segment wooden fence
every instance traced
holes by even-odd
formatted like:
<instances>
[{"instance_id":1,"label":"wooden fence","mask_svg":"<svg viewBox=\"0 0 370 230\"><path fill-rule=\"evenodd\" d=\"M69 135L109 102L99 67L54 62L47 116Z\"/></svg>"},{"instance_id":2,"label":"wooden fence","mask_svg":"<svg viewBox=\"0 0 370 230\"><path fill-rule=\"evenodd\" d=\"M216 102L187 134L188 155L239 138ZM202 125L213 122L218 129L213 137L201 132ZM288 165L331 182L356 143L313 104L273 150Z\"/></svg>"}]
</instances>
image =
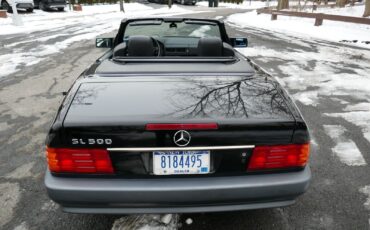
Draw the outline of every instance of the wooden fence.
<instances>
[{"instance_id":1,"label":"wooden fence","mask_svg":"<svg viewBox=\"0 0 370 230\"><path fill-rule=\"evenodd\" d=\"M315 26L321 26L323 22L323 20L327 20L344 22L361 24L365 24L370 25L370 18L355 17L338 15L334 15L319 13L298 12L296 11L283 11L267 9L261 9L257 10L258 15L259 14L271 14L271 20L277 20L277 16L279 15L284 16L289 16L307 18L311 18L315 19Z\"/></svg>"}]
</instances>

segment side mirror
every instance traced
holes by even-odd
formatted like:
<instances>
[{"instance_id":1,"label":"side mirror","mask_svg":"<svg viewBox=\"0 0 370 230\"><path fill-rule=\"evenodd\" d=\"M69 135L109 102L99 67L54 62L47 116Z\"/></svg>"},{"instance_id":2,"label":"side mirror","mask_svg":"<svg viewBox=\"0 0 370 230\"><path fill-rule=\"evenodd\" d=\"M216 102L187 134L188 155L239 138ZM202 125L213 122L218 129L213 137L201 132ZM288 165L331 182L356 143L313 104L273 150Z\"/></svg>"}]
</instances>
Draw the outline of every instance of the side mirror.
<instances>
[{"instance_id":1,"label":"side mirror","mask_svg":"<svg viewBox=\"0 0 370 230\"><path fill-rule=\"evenodd\" d=\"M113 38L96 38L96 48L112 48L113 46Z\"/></svg>"},{"instance_id":2,"label":"side mirror","mask_svg":"<svg viewBox=\"0 0 370 230\"><path fill-rule=\"evenodd\" d=\"M233 47L238 48L243 48L248 47L248 39L246 38L230 38L231 44Z\"/></svg>"}]
</instances>

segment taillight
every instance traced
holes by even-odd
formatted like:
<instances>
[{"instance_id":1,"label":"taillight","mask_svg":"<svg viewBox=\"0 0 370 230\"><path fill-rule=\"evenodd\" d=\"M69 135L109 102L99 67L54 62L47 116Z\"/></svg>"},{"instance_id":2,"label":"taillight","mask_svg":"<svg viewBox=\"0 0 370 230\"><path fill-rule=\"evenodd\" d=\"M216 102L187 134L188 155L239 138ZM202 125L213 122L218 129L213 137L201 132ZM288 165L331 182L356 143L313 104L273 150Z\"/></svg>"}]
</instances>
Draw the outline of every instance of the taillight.
<instances>
[{"instance_id":1,"label":"taillight","mask_svg":"<svg viewBox=\"0 0 370 230\"><path fill-rule=\"evenodd\" d=\"M104 149L81 149L59 148L51 148L47 147L46 152L47 159L49 168L51 172L62 173L88 173L107 174L111 174L114 172L108 151Z\"/></svg>"},{"instance_id":2,"label":"taillight","mask_svg":"<svg viewBox=\"0 0 370 230\"><path fill-rule=\"evenodd\" d=\"M155 123L151 124L147 124L146 126L146 130L150 131L169 130L217 130L218 128L218 124L216 123L176 123L160 124Z\"/></svg>"},{"instance_id":3,"label":"taillight","mask_svg":"<svg viewBox=\"0 0 370 230\"><path fill-rule=\"evenodd\" d=\"M286 145L264 146L256 146L253 151L251 158L247 167L247 170L253 171L254 170L263 170L284 168L301 167L305 166L307 164L309 156L309 144L292 144L290 145Z\"/></svg>"}]
</instances>

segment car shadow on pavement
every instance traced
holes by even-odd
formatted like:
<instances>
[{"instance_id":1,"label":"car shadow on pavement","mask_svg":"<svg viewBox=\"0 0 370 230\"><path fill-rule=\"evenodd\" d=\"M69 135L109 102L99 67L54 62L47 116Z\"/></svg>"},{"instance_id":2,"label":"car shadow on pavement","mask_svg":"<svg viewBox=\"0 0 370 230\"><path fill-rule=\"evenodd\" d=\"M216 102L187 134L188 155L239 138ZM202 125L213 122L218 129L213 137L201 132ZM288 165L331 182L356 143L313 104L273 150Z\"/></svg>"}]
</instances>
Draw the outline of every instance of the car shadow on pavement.
<instances>
[{"instance_id":1,"label":"car shadow on pavement","mask_svg":"<svg viewBox=\"0 0 370 230\"><path fill-rule=\"evenodd\" d=\"M213 213L195 214L183 214L180 219L181 225L181 229L193 229L191 230L200 229L243 229L285 229L286 224L282 215L283 210L280 207L275 209L250 210L246 211L226 212Z\"/></svg>"}]
</instances>

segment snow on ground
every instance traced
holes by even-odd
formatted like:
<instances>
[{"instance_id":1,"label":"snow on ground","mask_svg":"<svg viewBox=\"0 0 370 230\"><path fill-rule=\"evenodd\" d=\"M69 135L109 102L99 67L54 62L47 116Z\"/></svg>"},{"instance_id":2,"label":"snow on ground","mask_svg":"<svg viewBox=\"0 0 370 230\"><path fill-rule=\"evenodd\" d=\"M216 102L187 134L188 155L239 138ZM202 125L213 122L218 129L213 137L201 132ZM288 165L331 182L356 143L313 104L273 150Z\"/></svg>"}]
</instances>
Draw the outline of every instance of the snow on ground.
<instances>
[{"instance_id":1,"label":"snow on ground","mask_svg":"<svg viewBox=\"0 0 370 230\"><path fill-rule=\"evenodd\" d=\"M367 197L365 203L364 202L364 207L368 210L370 210L370 185L367 185L367 186L360 188L360 190L359 191ZM370 227L370 215L369 217L369 221L368 219L369 225Z\"/></svg>"},{"instance_id":2,"label":"snow on ground","mask_svg":"<svg viewBox=\"0 0 370 230\"><path fill-rule=\"evenodd\" d=\"M361 153L356 145L352 140L345 136L345 134L347 131L343 126L339 125L324 125L324 128L326 132L332 139L335 143L335 145L332 149L332 150L339 158L341 162L346 164L350 166L365 166L366 162Z\"/></svg>"},{"instance_id":3,"label":"snow on ground","mask_svg":"<svg viewBox=\"0 0 370 230\"><path fill-rule=\"evenodd\" d=\"M342 118L362 129L363 136L370 144L370 74L370 51L345 47L331 46L321 46L310 47L309 43L305 43L308 45L304 50L300 49L281 49L277 50L268 48L263 46L251 47L238 50L253 60L258 60L259 63L266 63L266 65L274 61L283 62L280 64L276 64L277 70L270 70L274 76L277 76L277 80L291 92L294 99L306 105L315 107L329 98L342 109L333 113L324 113L324 116ZM277 39L288 39L293 43L300 44L299 39L295 40L294 37L288 37L284 34L276 33ZM359 102L355 104L350 104L345 98L347 97ZM338 146L337 151L342 150L350 145Z\"/></svg>"},{"instance_id":4,"label":"snow on ground","mask_svg":"<svg viewBox=\"0 0 370 230\"><path fill-rule=\"evenodd\" d=\"M235 9L257 9L262 8L267 6L266 3L267 2L257 1L248 1L244 0L243 3L239 4L231 3L220 2L219 5L219 7L223 7ZM202 1L197 3L198 6L203 6L208 7L208 1ZM270 1L269 4L269 6L275 6L277 5L277 1Z\"/></svg>"},{"instance_id":5,"label":"snow on ground","mask_svg":"<svg viewBox=\"0 0 370 230\"><path fill-rule=\"evenodd\" d=\"M105 5L83 6L83 12L46 12L38 10L33 14L27 14L21 15L24 22L24 26L17 27L12 24L12 19L8 18L0 21L0 35L13 35L36 32L43 32L48 31L50 34L36 38L5 44L0 41L0 47L12 49L12 51L0 56L0 78L19 71L22 67L34 65L45 59L48 55L60 52L75 42L83 40L90 40L99 35L108 33L114 30L118 29L120 21L124 18L154 16L152 15L170 16L193 12L191 10L185 9L175 5L170 9L166 6L156 9L149 6L137 3L125 3L125 13L119 11L119 5ZM25 46L36 42L38 42L36 46L29 50L18 48L19 45ZM47 44L48 41L62 36L64 39L58 42Z\"/></svg>"},{"instance_id":6,"label":"snow on ground","mask_svg":"<svg viewBox=\"0 0 370 230\"><path fill-rule=\"evenodd\" d=\"M366 50L356 50L343 47L336 49L326 46L318 46L317 49L305 50L276 50L261 46L257 47L251 47L238 50L248 57L255 58L262 62L268 63L274 60L284 60L284 65L277 65L281 71L289 76L278 79L282 84L290 89L298 91L293 97L305 104L314 106L318 104L321 96L337 96L350 95L355 97L359 100L364 100L365 102L361 103L361 107L348 107L347 111L360 108L367 109L364 103L370 102L370 80L369 76L370 66L370 51ZM343 72L337 66L343 67L343 63L347 66L351 66L360 67ZM310 65L311 61L315 61L314 66ZM355 95L352 94L356 91ZM309 88L316 87L313 89Z\"/></svg>"},{"instance_id":7,"label":"snow on ground","mask_svg":"<svg viewBox=\"0 0 370 230\"><path fill-rule=\"evenodd\" d=\"M70 11L66 6L66 12L47 12L39 10L33 11L36 13L30 14L22 14L21 17L24 23L24 26L16 26L12 24L12 20L13 14L10 14L9 18L0 20L0 35L20 33L28 33L36 31L52 30L60 27L64 27L69 25L73 25L77 23L83 23L102 20L111 19L117 23L124 18L129 17L143 17L156 14L170 14L187 13L192 11L174 5L170 10L166 5L158 9L153 9L152 7L138 3L125 3L125 13L119 11L119 4L103 5L83 6L83 11L79 12L75 11Z\"/></svg>"},{"instance_id":8,"label":"snow on ground","mask_svg":"<svg viewBox=\"0 0 370 230\"><path fill-rule=\"evenodd\" d=\"M18 203L20 199L20 185L17 183L11 183L7 182L5 183L1 183L0 186L0 191L2 191L2 193L0 193L0 226L4 226L5 224L11 220L14 215L14 212Z\"/></svg>"},{"instance_id":9,"label":"snow on ground","mask_svg":"<svg viewBox=\"0 0 370 230\"><path fill-rule=\"evenodd\" d=\"M317 11L314 12L319 13L323 13L327 14L340 15L358 17L362 17L362 16L364 12L364 5L360 3L361 4L356 3L358 4L354 6L355 7L348 5L343 8L318 8ZM311 10L309 8L305 11L311 12Z\"/></svg>"},{"instance_id":10,"label":"snow on ground","mask_svg":"<svg viewBox=\"0 0 370 230\"><path fill-rule=\"evenodd\" d=\"M364 111L356 111L340 113L327 113L324 115L331 117L338 117L343 118L348 121L360 127L361 127L363 134L364 138L366 138L370 143L370 107L369 107ZM370 151L367 153L370 154Z\"/></svg>"},{"instance_id":11,"label":"snow on ground","mask_svg":"<svg viewBox=\"0 0 370 230\"><path fill-rule=\"evenodd\" d=\"M317 38L332 41L339 42L343 40L349 41L358 40L356 43L349 43L353 45L370 48L370 44L366 44L365 41L370 41L370 25L366 25L325 20L323 22L323 26L314 26L315 19L311 19L295 17L282 16L278 16L278 19L274 21L271 20L271 15L265 14L257 15L256 11L251 12L235 14L228 17L227 22L239 27L250 27L266 29L273 31L285 33L308 38ZM318 10L322 13L349 15L361 17L360 12L364 12L364 4L349 8L349 7L338 9L322 8Z\"/></svg>"},{"instance_id":12,"label":"snow on ground","mask_svg":"<svg viewBox=\"0 0 370 230\"><path fill-rule=\"evenodd\" d=\"M370 210L370 185L368 185L360 189L361 190L359 191L367 196L367 200L365 201L364 205L366 209Z\"/></svg>"},{"instance_id":13,"label":"snow on ground","mask_svg":"<svg viewBox=\"0 0 370 230\"><path fill-rule=\"evenodd\" d=\"M178 229L179 223L179 215L175 214L164 214L160 215L154 214L148 214L144 215L130 215L117 219L113 224L112 230L134 230L132 229L139 230L173 230Z\"/></svg>"}]
</instances>

